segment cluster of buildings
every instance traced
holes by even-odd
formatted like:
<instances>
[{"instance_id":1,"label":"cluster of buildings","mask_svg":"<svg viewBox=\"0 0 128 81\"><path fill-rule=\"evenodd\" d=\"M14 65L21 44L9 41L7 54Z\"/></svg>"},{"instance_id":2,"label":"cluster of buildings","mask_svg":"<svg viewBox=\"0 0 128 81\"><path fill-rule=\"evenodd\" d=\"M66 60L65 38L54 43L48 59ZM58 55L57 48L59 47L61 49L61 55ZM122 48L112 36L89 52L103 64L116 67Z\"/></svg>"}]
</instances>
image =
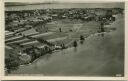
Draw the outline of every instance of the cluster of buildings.
<instances>
[{"instance_id":1,"label":"cluster of buildings","mask_svg":"<svg viewBox=\"0 0 128 81\"><path fill-rule=\"evenodd\" d=\"M34 10L10 11L5 11L5 48L7 49L14 50L16 51L18 56L20 56L20 60L24 60L23 64L27 62L27 63L31 62L37 58L45 54L50 53L54 50L58 49L62 49L63 46L58 46L50 41L52 39L43 39L43 36L49 36L54 34L54 32L48 31L46 27L44 26L48 23L57 20L65 19L69 19L73 20L74 19L84 21L96 21L98 22L103 20L104 19L111 20L115 19L113 17L113 15L120 13L123 13L123 9L118 8L108 9L101 9L97 8L95 9L91 9L77 8L79 9L74 8L72 9L48 9L38 10ZM10 58L9 56L5 59L9 59ZM64 39L65 39L65 37L61 38ZM62 40L60 39L55 39L58 40ZM24 58L25 56L25 60ZM29 58L26 58L27 57Z\"/></svg>"}]
</instances>

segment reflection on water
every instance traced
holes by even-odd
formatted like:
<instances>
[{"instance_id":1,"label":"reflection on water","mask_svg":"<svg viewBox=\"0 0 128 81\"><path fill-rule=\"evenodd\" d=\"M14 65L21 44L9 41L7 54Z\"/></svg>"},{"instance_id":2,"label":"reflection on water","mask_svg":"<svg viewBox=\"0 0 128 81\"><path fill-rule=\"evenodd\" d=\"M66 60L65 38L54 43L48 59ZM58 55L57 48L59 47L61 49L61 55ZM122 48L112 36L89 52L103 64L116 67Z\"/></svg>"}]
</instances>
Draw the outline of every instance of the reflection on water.
<instances>
[{"instance_id":1,"label":"reflection on water","mask_svg":"<svg viewBox=\"0 0 128 81\"><path fill-rule=\"evenodd\" d=\"M77 52L77 47L74 47L74 52Z\"/></svg>"},{"instance_id":2,"label":"reflection on water","mask_svg":"<svg viewBox=\"0 0 128 81\"><path fill-rule=\"evenodd\" d=\"M46 59L47 60L49 60L51 56L51 54L47 54Z\"/></svg>"}]
</instances>

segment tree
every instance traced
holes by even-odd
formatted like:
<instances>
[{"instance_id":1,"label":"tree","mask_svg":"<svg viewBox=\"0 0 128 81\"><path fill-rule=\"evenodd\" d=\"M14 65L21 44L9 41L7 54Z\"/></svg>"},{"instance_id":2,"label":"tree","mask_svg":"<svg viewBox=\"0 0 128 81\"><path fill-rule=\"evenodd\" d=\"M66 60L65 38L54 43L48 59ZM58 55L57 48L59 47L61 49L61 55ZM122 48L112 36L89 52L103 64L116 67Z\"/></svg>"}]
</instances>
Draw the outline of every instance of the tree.
<instances>
[{"instance_id":1,"label":"tree","mask_svg":"<svg viewBox=\"0 0 128 81\"><path fill-rule=\"evenodd\" d=\"M5 68L6 68L8 73L11 73L11 71L17 69L20 64L18 56L18 54L16 54L14 50L7 50L6 48L6 55L8 55L8 57L5 57Z\"/></svg>"}]
</instances>

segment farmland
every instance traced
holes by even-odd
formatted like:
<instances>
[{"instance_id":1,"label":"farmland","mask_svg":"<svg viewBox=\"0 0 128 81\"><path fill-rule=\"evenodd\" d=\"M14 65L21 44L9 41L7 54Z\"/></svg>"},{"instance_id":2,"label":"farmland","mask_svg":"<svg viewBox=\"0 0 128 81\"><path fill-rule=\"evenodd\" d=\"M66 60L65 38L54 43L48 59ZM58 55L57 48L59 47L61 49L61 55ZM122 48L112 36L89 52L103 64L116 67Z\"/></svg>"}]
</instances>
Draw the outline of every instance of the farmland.
<instances>
[{"instance_id":1,"label":"farmland","mask_svg":"<svg viewBox=\"0 0 128 81\"><path fill-rule=\"evenodd\" d=\"M54 76L58 75L67 76L77 76L75 75L88 76L92 75L95 76L116 76L116 74L121 74L123 77L124 49L124 16L123 9L119 8L82 8L73 8L71 9L45 9L31 10L9 11L5 11L5 24L6 22L5 29L5 69L6 75L25 74L41 74L45 76L50 75ZM74 46L74 40L77 44L77 47ZM83 40L80 38L83 37ZM80 42L83 41L83 43Z\"/></svg>"}]
</instances>

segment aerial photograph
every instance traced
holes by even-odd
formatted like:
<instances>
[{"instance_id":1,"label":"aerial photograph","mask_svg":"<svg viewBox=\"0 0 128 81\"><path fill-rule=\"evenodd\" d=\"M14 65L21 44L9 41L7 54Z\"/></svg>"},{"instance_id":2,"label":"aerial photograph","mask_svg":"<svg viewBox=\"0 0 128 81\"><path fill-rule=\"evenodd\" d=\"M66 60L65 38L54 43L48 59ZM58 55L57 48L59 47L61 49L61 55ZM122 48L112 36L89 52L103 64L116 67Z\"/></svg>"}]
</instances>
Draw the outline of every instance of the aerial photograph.
<instances>
[{"instance_id":1,"label":"aerial photograph","mask_svg":"<svg viewBox=\"0 0 128 81\"><path fill-rule=\"evenodd\" d=\"M5 52L4 56L5 62L4 70L5 76L16 76L14 75L31 76L31 75L38 76L79 76L112 77L124 77L124 69L125 43L124 45L125 35L125 3L123 2L89 3L82 3L60 2L5 2L5 18Z\"/></svg>"}]
</instances>

